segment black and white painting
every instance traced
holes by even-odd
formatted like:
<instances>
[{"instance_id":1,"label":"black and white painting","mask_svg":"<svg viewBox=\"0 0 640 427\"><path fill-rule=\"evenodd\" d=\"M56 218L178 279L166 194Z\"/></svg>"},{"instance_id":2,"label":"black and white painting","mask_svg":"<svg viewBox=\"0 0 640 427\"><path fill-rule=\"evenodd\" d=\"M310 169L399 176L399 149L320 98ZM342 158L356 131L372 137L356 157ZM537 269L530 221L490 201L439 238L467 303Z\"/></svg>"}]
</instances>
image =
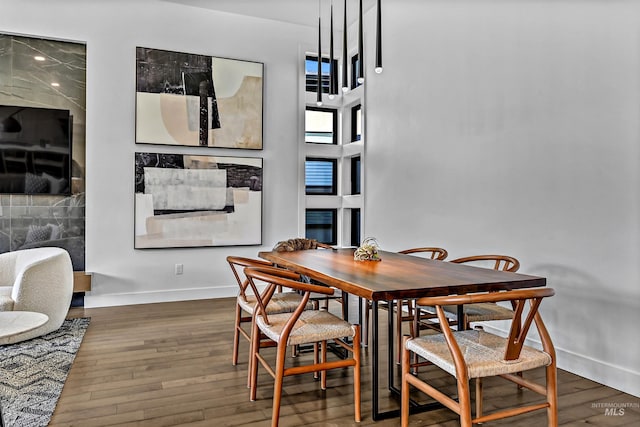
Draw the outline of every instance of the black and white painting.
<instances>
[{"instance_id":1,"label":"black and white painting","mask_svg":"<svg viewBox=\"0 0 640 427\"><path fill-rule=\"evenodd\" d=\"M262 149L263 89L263 63L140 47L136 47L136 142L141 143L245 149Z\"/></svg>"},{"instance_id":2,"label":"black and white painting","mask_svg":"<svg viewBox=\"0 0 640 427\"><path fill-rule=\"evenodd\" d=\"M261 245L262 227L262 187L263 171L261 158L230 157L175 154L147 153L137 152L135 156L135 249L249 245Z\"/></svg>"}]
</instances>

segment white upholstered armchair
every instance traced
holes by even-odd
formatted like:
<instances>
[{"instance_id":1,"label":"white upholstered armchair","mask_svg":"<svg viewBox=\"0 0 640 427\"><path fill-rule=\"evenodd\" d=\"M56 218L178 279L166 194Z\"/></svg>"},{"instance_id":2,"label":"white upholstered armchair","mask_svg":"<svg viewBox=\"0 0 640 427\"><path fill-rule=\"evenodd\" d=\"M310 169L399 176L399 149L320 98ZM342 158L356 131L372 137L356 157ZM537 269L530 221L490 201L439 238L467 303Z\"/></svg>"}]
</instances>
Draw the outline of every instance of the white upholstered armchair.
<instances>
[{"instance_id":1,"label":"white upholstered armchair","mask_svg":"<svg viewBox=\"0 0 640 427\"><path fill-rule=\"evenodd\" d=\"M73 270L71 260L67 251L61 248L45 247L17 251L0 254L0 311L26 311L44 313L50 318L44 325L20 334L0 339L0 345L9 344L26 340L57 330L62 324L69 309L73 291Z\"/></svg>"}]
</instances>

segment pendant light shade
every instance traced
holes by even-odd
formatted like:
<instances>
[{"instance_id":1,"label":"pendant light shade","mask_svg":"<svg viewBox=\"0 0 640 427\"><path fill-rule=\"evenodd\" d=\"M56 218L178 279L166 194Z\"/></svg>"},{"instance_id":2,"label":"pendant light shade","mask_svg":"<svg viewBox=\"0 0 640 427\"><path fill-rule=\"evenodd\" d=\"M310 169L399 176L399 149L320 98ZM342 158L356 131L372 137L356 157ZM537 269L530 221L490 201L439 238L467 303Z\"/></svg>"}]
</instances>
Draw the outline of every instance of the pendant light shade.
<instances>
[{"instance_id":1,"label":"pendant light shade","mask_svg":"<svg viewBox=\"0 0 640 427\"><path fill-rule=\"evenodd\" d=\"M342 69L342 90L345 94L349 90L348 83L347 58L348 53L347 48L347 0L344 0L344 10L343 33L343 41L342 64L343 62Z\"/></svg>"},{"instance_id":2,"label":"pendant light shade","mask_svg":"<svg viewBox=\"0 0 640 427\"><path fill-rule=\"evenodd\" d=\"M321 19L319 15L318 22L318 54L317 59L318 57L317 68L317 101L316 99L317 106L322 106L322 62L321 39Z\"/></svg>"},{"instance_id":3,"label":"pendant light shade","mask_svg":"<svg viewBox=\"0 0 640 427\"><path fill-rule=\"evenodd\" d=\"M381 0L377 0L377 8L376 31L376 53L375 68L375 72L379 74L383 72L382 61L382 49L381 42L382 38L381 29Z\"/></svg>"},{"instance_id":4,"label":"pendant light shade","mask_svg":"<svg viewBox=\"0 0 640 427\"><path fill-rule=\"evenodd\" d=\"M363 44L363 5L362 0L359 0L359 20L358 43L358 51L359 67L357 76L357 80L360 84L364 83L364 57L363 53L364 49Z\"/></svg>"}]
</instances>

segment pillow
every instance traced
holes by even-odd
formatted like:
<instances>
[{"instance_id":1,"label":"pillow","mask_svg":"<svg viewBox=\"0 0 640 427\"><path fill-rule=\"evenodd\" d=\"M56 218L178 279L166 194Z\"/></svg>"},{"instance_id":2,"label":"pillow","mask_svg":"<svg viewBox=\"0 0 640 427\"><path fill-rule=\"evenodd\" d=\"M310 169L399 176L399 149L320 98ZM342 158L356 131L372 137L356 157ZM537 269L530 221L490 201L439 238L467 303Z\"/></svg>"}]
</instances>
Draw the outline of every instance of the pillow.
<instances>
[{"instance_id":1,"label":"pillow","mask_svg":"<svg viewBox=\"0 0 640 427\"><path fill-rule=\"evenodd\" d=\"M51 239L52 229L49 225L43 226L39 226L31 225L29 227L25 241L25 245L30 243L46 241Z\"/></svg>"},{"instance_id":2,"label":"pillow","mask_svg":"<svg viewBox=\"0 0 640 427\"><path fill-rule=\"evenodd\" d=\"M57 178L53 176L46 173L42 173L42 177L48 181L49 185L49 193L54 194L59 194L63 192L67 189L68 185L68 181L64 178Z\"/></svg>"},{"instance_id":3,"label":"pillow","mask_svg":"<svg viewBox=\"0 0 640 427\"><path fill-rule=\"evenodd\" d=\"M25 179L25 193L30 194L49 193L49 182L47 179L40 176L29 173L27 173Z\"/></svg>"}]
</instances>

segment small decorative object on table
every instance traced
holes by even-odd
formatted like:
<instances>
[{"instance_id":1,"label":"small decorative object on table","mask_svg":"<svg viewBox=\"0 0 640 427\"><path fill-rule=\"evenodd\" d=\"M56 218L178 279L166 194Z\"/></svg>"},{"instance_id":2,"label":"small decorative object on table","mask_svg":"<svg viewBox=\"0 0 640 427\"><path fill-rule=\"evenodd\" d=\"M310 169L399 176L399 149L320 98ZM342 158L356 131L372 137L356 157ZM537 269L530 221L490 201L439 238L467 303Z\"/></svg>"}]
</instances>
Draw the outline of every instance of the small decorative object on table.
<instances>
[{"instance_id":1,"label":"small decorative object on table","mask_svg":"<svg viewBox=\"0 0 640 427\"><path fill-rule=\"evenodd\" d=\"M357 248L354 253L354 260L359 261L381 261L378 252L379 245L376 239L372 237L369 237L364 239L360 247Z\"/></svg>"}]
</instances>

